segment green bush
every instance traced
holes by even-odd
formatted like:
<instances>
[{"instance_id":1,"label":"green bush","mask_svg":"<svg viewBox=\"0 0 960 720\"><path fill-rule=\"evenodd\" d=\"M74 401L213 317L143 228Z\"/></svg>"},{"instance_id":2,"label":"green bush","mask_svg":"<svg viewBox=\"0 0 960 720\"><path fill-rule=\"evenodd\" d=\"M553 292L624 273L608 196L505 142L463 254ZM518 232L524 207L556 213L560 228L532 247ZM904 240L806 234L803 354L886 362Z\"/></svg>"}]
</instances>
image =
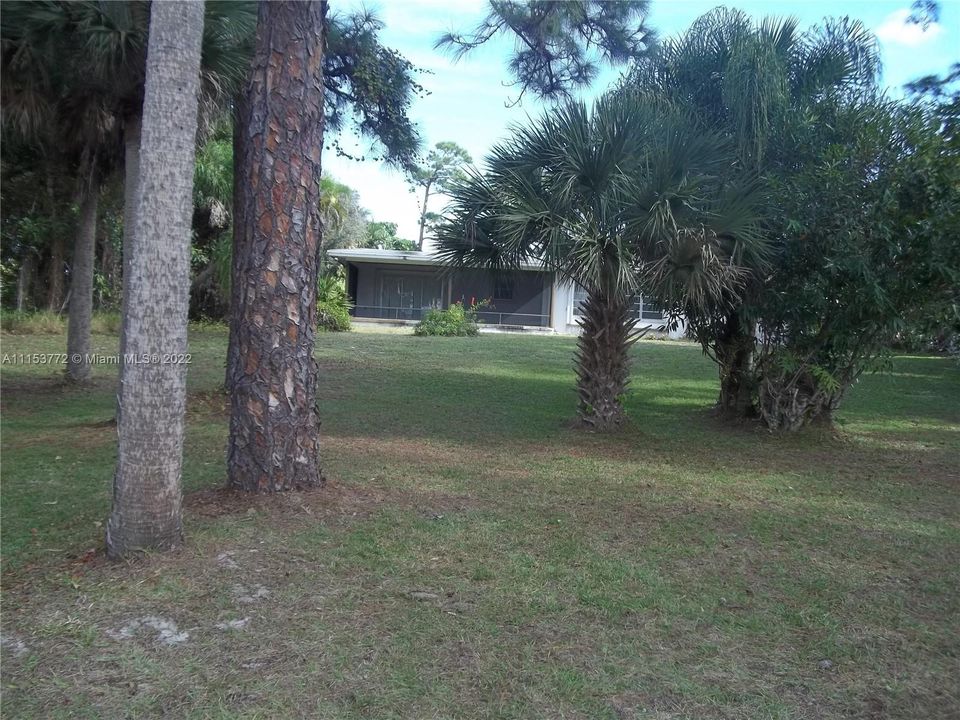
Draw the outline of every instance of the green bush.
<instances>
[{"instance_id":1,"label":"green bush","mask_svg":"<svg viewBox=\"0 0 960 720\"><path fill-rule=\"evenodd\" d=\"M343 277L337 274L321 277L318 282L317 313L317 324L319 329L332 332L342 332L351 330L351 320L349 312L351 308L351 304L347 296Z\"/></svg>"},{"instance_id":2,"label":"green bush","mask_svg":"<svg viewBox=\"0 0 960 720\"><path fill-rule=\"evenodd\" d=\"M317 320L318 328L325 331L338 332L349 331L351 328L351 320L348 307L341 304L322 302L318 302L318 311Z\"/></svg>"},{"instance_id":3,"label":"green bush","mask_svg":"<svg viewBox=\"0 0 960 720\"><path fill-rule=\"evenodd\" d=\"M452 304L447 310L431 309L415 327L414 334L420 336L474 336L478 335L477 306L466 308L460 302Z\"/></svg>"}]
</instances>

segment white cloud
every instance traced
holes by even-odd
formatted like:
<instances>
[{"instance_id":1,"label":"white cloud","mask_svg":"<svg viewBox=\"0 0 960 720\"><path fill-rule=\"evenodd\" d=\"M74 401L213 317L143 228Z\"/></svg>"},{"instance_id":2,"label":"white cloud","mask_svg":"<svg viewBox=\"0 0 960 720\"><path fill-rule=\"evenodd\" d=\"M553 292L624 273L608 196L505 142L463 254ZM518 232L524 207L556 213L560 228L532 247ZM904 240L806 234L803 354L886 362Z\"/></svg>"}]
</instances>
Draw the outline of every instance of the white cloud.
<instances>
[{"instance_id":1,"label":"white cloud","mask_svg":"<svg viewBox=\"0 0 960 720\"><path fill-rule=\"evenodd\" d=\"M908 9L900 9L887 16L883 23L876 30L876 35L880 40L893 45L900 45L910 47L917 47L934 39L943 32L943 27L935 22L925 28L919 24L907 22L912 11Z\"/></svg>"}]
</instances>

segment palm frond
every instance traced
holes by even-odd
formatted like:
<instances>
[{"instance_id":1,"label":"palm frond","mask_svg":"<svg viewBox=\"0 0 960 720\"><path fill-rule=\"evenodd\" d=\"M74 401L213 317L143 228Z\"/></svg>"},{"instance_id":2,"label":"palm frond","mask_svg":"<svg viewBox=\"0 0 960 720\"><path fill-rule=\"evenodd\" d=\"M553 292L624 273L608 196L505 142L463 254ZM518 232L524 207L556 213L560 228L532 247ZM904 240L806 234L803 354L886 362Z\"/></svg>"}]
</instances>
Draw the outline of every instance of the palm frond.
<instances>
[{"instance_id":1,"label":"palm frond","mask_svg":"<svg viewBox=\"0 0 960 720\"><path fill-rule=\"evenodd\" d=\"M452 188L452 200L438 229L439 256L449 265L512 269L535 263L583 287L611 297L628 298L645 285L661 286L670 272L683 279L671 287L685 287L690 302L707 302L740 280L733 259L761 243L750 212L754 197L737 185L724 182L735 162L729 141L699 126L688 112L647 93L609 93L590 107L573 100L542 116L493 149L483 167ZM696 262L687 258L695 247Z\"/></svg>"}]
</instances>

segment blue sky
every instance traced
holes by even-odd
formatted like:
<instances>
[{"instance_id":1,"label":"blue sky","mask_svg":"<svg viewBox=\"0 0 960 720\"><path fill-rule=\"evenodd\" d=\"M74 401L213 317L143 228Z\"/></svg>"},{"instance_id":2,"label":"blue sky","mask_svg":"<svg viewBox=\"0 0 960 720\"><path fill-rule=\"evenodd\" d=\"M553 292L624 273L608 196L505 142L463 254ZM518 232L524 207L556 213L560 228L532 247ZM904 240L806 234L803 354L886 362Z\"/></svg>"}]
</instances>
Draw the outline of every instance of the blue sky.
<instances>
[{"instance_id":1,"label":"blue sky","mask_svg":"<svg viewBox=\"0 0 960 720\"><path fill-rule=\"evenodd\" d=\"M485 0L384 0L361 2L331 0L331 12L344 12L364 6L374 10L386 23L383 42L401 52L418 66L431 72L419 78L431 94L417 101L411 111L427 146L447 139L464 146L478 163L496 141L508 134L510 125L541 113L543 106L525 98L521 106L506 107L518 93L506 83L510 82L505 63L513 43L510 39L492 42L456 64L432 46L437 37L445 31L471 29L484 16ZM905 23L911 0L799 0L785 1L744 0L727 3L757 17L770 14L796 16L804 28L828 16L850 15L876 32L882 48L885 84L899 95L903 84L920 76L943 71L960 56L960 0L942 0L940 22L926 31ZM418 201L401 174L372 161L355 162L328 152L324 156L324 171L356 189L373 219L398 223L400 237L417 238ZM695 19L719 4L708 0L652 0L649 24L663 37L681 32ZM588 94L600 92L619 72L605 72ZM431 210L439 211L443 204L442 196L431 201Z\"/></svg>"}]
</instances>

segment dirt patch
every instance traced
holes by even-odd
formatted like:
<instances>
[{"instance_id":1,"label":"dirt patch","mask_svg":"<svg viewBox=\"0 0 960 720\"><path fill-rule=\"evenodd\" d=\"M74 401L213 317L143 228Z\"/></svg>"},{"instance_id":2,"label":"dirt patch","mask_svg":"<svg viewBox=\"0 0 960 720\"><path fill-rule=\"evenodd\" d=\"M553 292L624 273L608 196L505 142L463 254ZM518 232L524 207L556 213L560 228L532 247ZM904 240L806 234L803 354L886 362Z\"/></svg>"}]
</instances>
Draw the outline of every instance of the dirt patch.
<instances>
[{"instance_id":1,"label":"dirt patch","mask_svg":"<svg viewBox=\"0 0 960 720\"><path fill-rule=\"evenodd\" d=\"M184 496L184 508L187 513L206 518L215 518L231 515L263 513L280 523L304 514L316 517L343 517L364 518L372 515L384 507L419 510L430 515L467 511L476 502L471 496L432 492L412 492L401 489L388 491L379 488L329 481L321 488L262 495L242 492L229 488L223 488L193 492Z\"/></svg>"},{"instance_id":2,"label":"dirt patch","mask_svg":"<svg viewBox=\"0 0 960 720\"><path fill-rule=\"evenodd\" d=\"M339 451L367 456L372 455L388 458L391 463L400 463L423 466L424 465L435 466L439 465L458 466L468 462L488 462L490 457L490 452L481 446L463 445L448 445L430 442L425 439L412 439L359 436L335 436Z\"/></svg>"},{"instance_id":3,"label":"dirt patch","mask_svg":"<svg viewBox=\"0 0 960 720\"><path fill-rule=\"evenodd\" d=\"M141 633L155 633L154 641L159 644L173 646L186 642L190 636L188 632L178 630L177 622L157 616L144 616L133 619L118 629L106 632L108 636L117 641L129 640Z\"/></svg>"},{"instance_id":4,"label":"dirt patch","mask_svg":"<svg viewBox=\"0 0 960 720\"><path fill-rule=\"evenodd\" d=\"M206 518L216 518L229 515L237 515L246 513L252 510L257 511L270 500L270 496L240 492L231 488L221 488L202 490L186 494L183 499L183 509L187 513Z\"/></svg>"}]
</instances>

